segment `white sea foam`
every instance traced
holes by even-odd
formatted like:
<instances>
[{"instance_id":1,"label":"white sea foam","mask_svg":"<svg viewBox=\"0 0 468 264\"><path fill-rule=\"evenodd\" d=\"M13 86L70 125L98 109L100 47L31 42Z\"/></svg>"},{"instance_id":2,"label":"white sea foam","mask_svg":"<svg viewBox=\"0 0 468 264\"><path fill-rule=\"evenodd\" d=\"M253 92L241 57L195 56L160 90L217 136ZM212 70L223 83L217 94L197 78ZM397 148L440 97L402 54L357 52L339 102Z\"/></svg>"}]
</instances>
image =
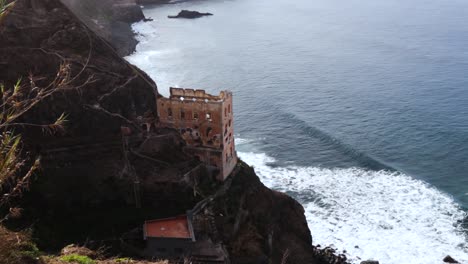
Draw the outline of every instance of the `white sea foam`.
<instances>
[{"instance_id":1,"label":"white sea foam","mask_svg":"<svg viewBox=\"0 0 468 264\"><path fill-rule=\"evenodd\" d=\"M178 84L171 82L169 86L167 83L167 79L168 75L173 76L175 75L172 73L165 72L157 68L157 63L163 58L169 57L174 54L180 51L177 49L153 50L144 50L140 51L137 45L138 51L124 58L131 63L137 65L142 69L150 76L156 80L158 84L158 92L165 96L169 96L169 87L178 87ZM144 38L143 36L138 39Z\"/></svg>"},{"instance_id":2,"label":"white sea foam","mask_svg":"<svg viewBox=\"0 0 468 264\"><path fill-rule=\"evenodd\" d=\"M267 165L275 160L265 154L242 152L238 155L247 163L254 166L257 173L265 184L274 189L291 192L303 205L312 235L314 244L332 245L338 249L347 251L347 256L356 264L362 260L375 259L385 264L399 264L404 263L419 264L443 263L442 259L448 254L462 263L468 263L468 245L466 236L462 230L460 222L466 215L450 197L425 183L403 174L383 171L369 171L357 168L341 169L328 169L312 167L274 167ZM239 140L240 144L249 141Z\"/></svg>"},{"instance_id":3,"label":"white sea foam","mask_svg":"<svg viewBox=\"0 0 468 264\"><path fill-rule=\"evenodd\" d=\"M254 140L240 138L236 137L235 138L235 144L238 146L243 144L247 144L253 141Z\"/></svg>"}]
</instances>

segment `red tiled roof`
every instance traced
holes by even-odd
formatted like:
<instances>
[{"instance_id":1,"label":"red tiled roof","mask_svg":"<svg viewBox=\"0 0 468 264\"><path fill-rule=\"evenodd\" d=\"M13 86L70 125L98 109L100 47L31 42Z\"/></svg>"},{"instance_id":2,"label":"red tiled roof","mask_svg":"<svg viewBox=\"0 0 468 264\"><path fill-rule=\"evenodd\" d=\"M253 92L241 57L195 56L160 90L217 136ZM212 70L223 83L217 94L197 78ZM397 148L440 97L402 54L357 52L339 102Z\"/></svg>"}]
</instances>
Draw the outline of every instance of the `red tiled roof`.
<instances>
[{"instance_id":1,"label":"red tiled roof","mask_svg":"<svg viewBox=\"0 0 468 264\"><path fill-rule=\"evenodd\" d=\"M188 220L186 215L176 217L146 221L145 222L144 227L144 231L145 237L174 238L192 238L191 232L190 232Z\"/></svg>"}]
</instances>

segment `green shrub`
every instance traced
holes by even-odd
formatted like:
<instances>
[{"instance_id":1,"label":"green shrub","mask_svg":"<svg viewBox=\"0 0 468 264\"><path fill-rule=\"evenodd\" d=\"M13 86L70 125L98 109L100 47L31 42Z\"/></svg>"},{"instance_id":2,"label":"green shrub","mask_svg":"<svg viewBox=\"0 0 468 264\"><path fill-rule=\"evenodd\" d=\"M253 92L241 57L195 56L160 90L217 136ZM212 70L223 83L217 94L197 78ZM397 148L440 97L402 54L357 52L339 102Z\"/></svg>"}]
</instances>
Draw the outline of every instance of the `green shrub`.
<instances>
[{"instance_id":1,"label":"green shrub","mask_svg":"<svg viewBox=\"0 0 468 264\"><path fill-rule=\"evenodd\" d=\"M41 253L37 247L34 243L27 241L29 242L24 242L19 245L18 253L17 254L22 257L26 257L32 259L39 258L37 257L41 256Z\"/></svg>"},{"instance_id":2,"label":"green shrub","mask_svg":"<svg viewBox=\"0 0 468 264\"><path fill-rule=\"evenodd\" d=\"M120 263L132 263L132 260L129 258L119 258L115 260L115 262Z\"/></svg>"},{"instance_id":3,"label":"green shrub","mask_svg":"<svg viewBox=\"0 0 468 264\"><path fill-rule=\"evenodd\" d=\"M76 254L70 254L72 255L67 255L60 258L60 260L68 262L73 262L81 264L95 264L96 262L90 258L89 257Z\"/></svg>"}]
</instances>

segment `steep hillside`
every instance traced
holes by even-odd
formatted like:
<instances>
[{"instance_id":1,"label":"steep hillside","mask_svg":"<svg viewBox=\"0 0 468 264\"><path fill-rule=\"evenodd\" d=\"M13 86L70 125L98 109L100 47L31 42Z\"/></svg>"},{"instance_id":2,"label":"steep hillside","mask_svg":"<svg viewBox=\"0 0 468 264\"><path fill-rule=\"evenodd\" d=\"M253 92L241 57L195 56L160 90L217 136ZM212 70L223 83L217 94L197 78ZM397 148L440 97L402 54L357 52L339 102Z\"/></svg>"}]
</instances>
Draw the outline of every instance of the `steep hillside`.
<instances>
[{"instance_id":1,"label":"steep hillside","mask_svg":"<svg viewBox=\"0 0 468 264\"><path fill-rule=\"evenodd\" d=\"M148 154L159 158L159 163L143 157L139 152L147 138L141 128L142 122L155 119L157 86L144 73L121 58L108 43L91 31L57 0L18 0L3 18L0 27L0 82L9 88L21 78L23 92L33 96L35 87L54 86L54 91L39 103L27 111L19 122L25 124L45 124L64 113L67 119L65 131L58 133L46 133L39 127L27 125L16 126L15 131L22 134L26 150L31 155L42 156L42 172L29 193L21 202L27 209L24 215L31 215L36 221L36 236L40 238L52 235L43 246L57 248L76 239L85 239L91 233L108 236L117 230L123 230L140 225L152 207L137 208L139 203L149 206L156 203L150 193L160 193L158 199L182 203L184 208L194 203L189 186L180 181L182 174L198 164L191 162L192 158L181 152L178 141L178 135L170 131L151 134L154 153ZM145 184L145 180L156 174L165 180L157 185ZM133 135L123 140L121 134L121 127L127 127L133 131ZM162 204L165 214L185 212L177 207L171 210ZM97 214L102 220L111 221L112 225L102 221L96 221ZM135 188L141 189L141 195L133 193ZM87 233L77 226L87 228L91 226ZM70 224L77 224L73 230L68 229ZM118 215L126 215L129 219L119 218Z\"/></svg>"}]
</instances>

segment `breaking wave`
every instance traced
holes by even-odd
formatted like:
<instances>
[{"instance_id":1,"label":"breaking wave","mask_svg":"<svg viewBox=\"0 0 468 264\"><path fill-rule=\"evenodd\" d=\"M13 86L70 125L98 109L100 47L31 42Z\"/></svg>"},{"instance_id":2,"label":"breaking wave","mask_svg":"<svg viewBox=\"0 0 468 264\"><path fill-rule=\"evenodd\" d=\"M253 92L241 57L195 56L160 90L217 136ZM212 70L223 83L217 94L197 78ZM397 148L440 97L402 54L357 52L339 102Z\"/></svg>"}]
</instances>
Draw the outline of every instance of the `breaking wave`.
<instances>
[{"instance_id":1,"label":"breaking wave","mask_svg":"<svg viewBox=\"0 0 468 264\"><path fill-rule=\"evenodd\" d=\"M238 152L239 156L247 163L253 166L258 175L267 186L285 192L299 200L304 207L314 244L331 245L340 250L346 250L348 258L354 263L358 263L362 260L375 259L387 264L410 263L414 264L443 263L442 259L448 254L462 263L468 263L468 240L462 224L468 216L452 198L422 181L414 179L405 174L383 170L377 171L357 168L339 169L328 169L316 167L301 167L293 166L281 167L268 165L276 161L264 153ZM249 140L241 139L236 142L243 149L247 149L244 144L249 144Z\"/></svg>"}]
</instances>

